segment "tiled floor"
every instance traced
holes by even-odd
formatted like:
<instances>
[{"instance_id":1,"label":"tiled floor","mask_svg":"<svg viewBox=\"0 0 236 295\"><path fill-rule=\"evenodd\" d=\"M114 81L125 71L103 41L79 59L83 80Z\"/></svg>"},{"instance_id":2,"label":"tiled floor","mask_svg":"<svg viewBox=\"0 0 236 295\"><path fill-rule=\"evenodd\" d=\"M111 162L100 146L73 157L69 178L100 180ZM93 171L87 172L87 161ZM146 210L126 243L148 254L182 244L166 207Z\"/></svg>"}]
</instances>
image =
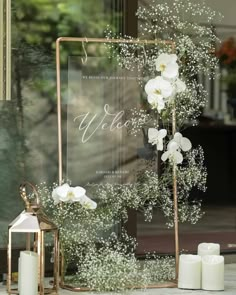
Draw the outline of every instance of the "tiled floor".
<instances>
[{"instance_id":1,"label":"tiled floor","mask_svg":"<svg viewBox=\"0 0 236 295\"><path fill-rule=\"evenodd\" d=\"M226 264L225 267L225 291L218 292L214 291L210 291L190 290L168 289L151 289L143 291L144 290L138 290L126 292L127 295L140 295L144 294L149 295L179 295L177 294L187 295L191 294L192 295L217 295L221 294L228 295L236 295L236 264ZM62 295L71 295L76 294L75 292L71 292L63 290L60 290L59 294ZM0 285L0 295L6 295L5 286ZM92 294L88 292L85 293L83 293L84 295L88 294ZM99 295L103 295L104 294L98 293ZM117 293L113 293L111 294L115 294Z\"/></svg>"},{"instance_id":2,"label":"tiled floor","mask_svg":"<svg viewBox=\"0 0 236 295\"><path fill-rule=\"evenodd\" d=\"M180 226L180 233L187 235L190 233L197 236L203 232L203 239L205 239L205 235L216 234L214 242L219 242L222 246L224 241L222 239L222 233L229 234L231 240L226 245L226 250L230 250L235 247L236 241L235 237L236 229L236 207L212 207L210 208L204 208L206 213L202 220L197 224L193 226L188 224ZM225 258L226 263L232 263L225 265L225 291L219 292L210 291L169 289L150 289L145 291L139 290L126 292L127 295L139 295L143 294L150 295L170 295L168 294L176 295L180 294L185 295L191 294L192 295L215 295L219 294L232 295L236 295L236 255L226 255ZM160 214L155 214L152 223L144 223L140 215L138 218L138 236L147 237L155 235L163 236L169 234L169 230L164 226L164 220ZM185 249L193 248L195 252L199 241L195 239L190 239L191 245L190 244L185 248L186 245L183 245ZM72 295L77 293L63 290L60 290L59 295ZM0 285L0 295L6 295L5 286ZM91 293L82 293L86 295ZM100 292L99 295L103 295ZM166 247L166 242L164 246Z\"/></svg>"}]
</instances>

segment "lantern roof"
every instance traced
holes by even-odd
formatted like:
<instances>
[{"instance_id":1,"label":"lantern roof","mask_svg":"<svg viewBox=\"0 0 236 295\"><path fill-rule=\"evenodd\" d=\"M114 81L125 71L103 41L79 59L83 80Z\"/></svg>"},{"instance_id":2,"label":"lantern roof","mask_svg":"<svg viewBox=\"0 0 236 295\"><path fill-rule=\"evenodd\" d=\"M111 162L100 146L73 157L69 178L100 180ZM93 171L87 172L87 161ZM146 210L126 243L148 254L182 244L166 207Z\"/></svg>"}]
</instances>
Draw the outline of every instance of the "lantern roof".
<instances>
[{"instance_id":1,"label":"lantern roof","mask_svg":"<svg viewBox=\"0 0 236 295\"><path fill-rule=\"evenodd\" d=\"M24 211L19 214L9 225L9 230L12 232L35 232L46 231L57 230L57 226L52 222L39 210L40 211L34 212L30 212Z\"/></svg>"}]
</instances>

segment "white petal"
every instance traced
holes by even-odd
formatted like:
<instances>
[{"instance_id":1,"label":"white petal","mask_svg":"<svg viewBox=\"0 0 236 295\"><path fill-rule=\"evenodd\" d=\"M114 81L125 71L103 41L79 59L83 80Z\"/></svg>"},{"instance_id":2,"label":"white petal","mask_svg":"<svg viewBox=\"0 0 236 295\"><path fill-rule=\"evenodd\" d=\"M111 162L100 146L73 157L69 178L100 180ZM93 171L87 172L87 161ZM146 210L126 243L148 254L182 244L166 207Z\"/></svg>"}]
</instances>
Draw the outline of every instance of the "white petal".
<instances>
[{"instance_id":1,"label":"white petal","mask_svg":"<svg viewBox=\"0 0 236 295\"><path fill-rule=\"evenodd\" d=\"M169 55L170 54L163 53L161 54L160 54L156 60L156 70L158 71L162 71L162 67L160 66L165 65L165 66L170 62Z\"/></svg>"},{"instance_id":2,"label":"white petal","mask_svg":"<svg viewBox=\"0 0 236 295\"><path fill-rule=\"evenodd\" d=\"M85 195L86 191L83 187L77 186L73 188L72 187L73 193L74 193L76 197L80 197L84 195Z\"/></svg>"},{"instance_id":3,"label":"white petal","mask_svg":"<svg viewBox=\"0 0 236 295\"><path fill-rule=\"evenodd\" d=\"M192 147L191 141L187 138L186 137L182 137L181 142L181 148L183 151L187 151L191 149Z\"/></svg>"},{"instance_id":4,"label":"white petal","mask_svg":"<svg viewBox=\"0 0 236 295\"><path fill-rule=\"evenodd\" d=\"M162 96L165 98L169 97L169 95L170 97L173 91L173 88L170 82L166 80L161 77L160 77L159 81L158 81Z\"/></svg>"},{"instance_id":5,"label":"white petal","mask_svg":"<svg viewBox=\"0 0 236 295\"><path fill-rule=\"evenodd\" d=\"M179 145L178 143L173 140L172 140L168 143L167 148L167 150L171 152L178 150L180 146Z\"/></svg>"},{"instance_id":6,"label":"white petal","mask_svg":"<svg viewBox=\"0 0 236 295\"><path fill-rule=\"evenodd\" d=\"M87 209L91 209L93 210L97 208L97 203L95 202L85 195L81 198L80 202L83 207Z\"/></svg>"},{"instance_id":7,"label":"white petal","mask_svg":"<svg viewBox=\"0 0 236 295\"><path fill-rule=\"evenodd\" d=\"M149 128L148 131L148 137L149 141L147 142L152 143L154 144L154 141L156 141L158 137L158 130L154 128Z\"/></svg>"},{"instance_id":8,"label":"white petal","mask_svg":"<svg viewBox=\"0 0 236 295\"><path fill-rule=\"evenodd\" d=\"M150 105L151 104L152 105L157 104L157 96L152 94L149 94L147 98L147 99Z\"/></svg>"},{"instance_id":9,"label":"white petal","mask_svg":"<svg viewBox=\"0 0 236 295\"><path fill-rule=\"evenodd\" d=\"M174 160L176 164L178 164L182 163L183 159L183 158L182 154L178 151L175 151L173 154L173 160Z\"/></svg>"},{"instance_id":10,"label":"white petal","mask_svg":"<svg viewBox=\"0 0 236 295\"><path fill-rule=\"evenodd\" d=\"M159 99L157 103L157 109L159 113L165 108L165 103L163 99Z\"/></svg>"},{"instance_id":11,"label":"white petal","mask_svg":"<svg viewBox=\"0 0 236 295\"><path fill-rule=\"evenodd\" d=\"M154 78L155 79L151 79L146 83L145 88L145 92L148 94L153 93L155 91L156 85L156 79Z\"/></svg>"},{"instance_id":12,"label":"white petal","mask_svg":"<svg viewBox=\"0 0 236 295\"><path fill-rule=\"evenodd\" d=\"M74 195L71 199L70 192L69 190L65 196L60 196L60 201L64 202L73 201L74 197Z\"/></svg>"},{"instance_id":13,"label":"white petal","mask_svg":"<svg viewBox=\"0 0 236 295\"><path fill-rule=\"evenodd\" d=\"M170 153L171 152L167 151L163 153L161 157L161 160L165 162L168 158L170 154Z\"/></svg>"},{"instance_id":14,"label":"white petal","mask_svg":"<svg viewBox=\"0 0 236 295\"><path fill-rule=\"evenodd\" d=\"M162 73L162 76L168 79L173 79L177 77L178 77L178 73L179 67L177 63L175 62L168 64L166 68Z\"/></svg>"},{"instance_id":15,"label":"white petal","mask_svg":"<svg viewBox=\"0 0 236 295\"><path fill-rule=\"evenodd\" d=\"M169 54L170 62L172 63L177 61L177 55L175 54Z\"/></svg>"},{"instance_id":16,"label":"white petal","mask_svg":"<svg viewBox=\"0 0 236 295\"><path fill-rule=\"evenodd\" d=\"M52 197L54 201L54 203L55 205L59 203L60 201L60 199L57 193L56 192L56 187L54 190L53 188Z\"/></svg>"},{"instance_id":17,"label":"white petal","mask_svg":"<svg viewBox=\"0 0 236 295\"><path fill-rule=\"evenodd\" d=\"M62 185L57 187L55 190L56 190L56 194L61 198L61 197L64 198L66 197L69 190L70 190L70 186L66 183Z\"/></svg>"},{"instance_id":18,"label":"white petal","mask_svg":"<svg viewBox=\"0 0 236 295\"><path fill-rule=\"evenodd\" d=\"M182 135L180 132L176 132L174 135L174 141L178 143L180 146L181 144L181 140L183 136Z\"/></svg>"},{"instance_id":19,"label":"white petal","mask_svg":"<svg viewBox=\"0 0 236 295\"><path fill-rule=\"evenodd\" d=\"M164 139L162 138L166 137L167 133L167 130L165 129L160 129L158 132L158 138Z\"/></svg>"},{"instance_id":20,"label":"white petal","mask_svg":"<svg viewBox=\"0 0 236 295\"><path fill-rule=\"evenodd\" d=\"M157 143L157 150L162 151L163 151L163 140L161 139L159 139Z\"/></svg>"},{"instance_id":21,"label":"white petal","mask_svg":"<svg viewBox=\"0 0 236 295\"><path fill-rule=\"evenodd\" d=\"M170 63L176 62L177 60L177 55L175 54L171 54L164 53L160 54L156 60L156 67L157 71L163 71L163 65L166 66Z\"/></svg>"}]
</instances>

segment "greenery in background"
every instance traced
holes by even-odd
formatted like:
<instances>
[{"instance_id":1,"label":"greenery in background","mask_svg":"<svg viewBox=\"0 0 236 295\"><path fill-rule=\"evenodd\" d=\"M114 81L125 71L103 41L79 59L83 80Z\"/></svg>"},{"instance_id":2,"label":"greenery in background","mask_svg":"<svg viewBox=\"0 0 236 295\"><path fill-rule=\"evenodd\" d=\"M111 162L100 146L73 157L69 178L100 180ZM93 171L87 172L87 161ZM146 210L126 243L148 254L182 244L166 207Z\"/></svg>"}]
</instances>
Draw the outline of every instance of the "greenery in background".
<instances>
[{"instance_id":1,"label":"greenery in background","mask_svg":"<svg viewBox=\"0 0 236 295\"><path fill-rule=\"evenodd\" d=\"M57 178L58 171L56 119L56 91L55 58L55 42L58 36L101 37L108 22L116 30L114 19L120 19L119 13L113 13L111 19L111 10L110 1L85 0L70 0L66 1L58 0L13 0L12 5L12 101L2 102L0 108L0 134L1 138L0 151L0 164L2 168L0 176L0 188L4 195L3 199L4 205L0 209L1 216L0 221L4 224L3 228L24 208L19 196L18 189L21 182L26 180L36 183L46 180L51 183ZM81 54L81 49L78 45L72 46L68 45L61 48L61 65L66 71L62 73L62 81L67 75L67 58L70 53Z\"/></svg>"}]
</instances>

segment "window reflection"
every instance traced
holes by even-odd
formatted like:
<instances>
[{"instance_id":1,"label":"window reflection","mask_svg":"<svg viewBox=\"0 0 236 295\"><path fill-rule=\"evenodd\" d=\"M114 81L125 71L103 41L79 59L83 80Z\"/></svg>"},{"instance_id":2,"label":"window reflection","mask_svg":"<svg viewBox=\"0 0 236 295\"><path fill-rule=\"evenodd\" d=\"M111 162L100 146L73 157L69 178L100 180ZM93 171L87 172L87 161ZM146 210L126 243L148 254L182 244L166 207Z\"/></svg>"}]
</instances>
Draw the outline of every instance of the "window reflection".
<instances>
[{"instance_id":1,"label":"window reflection","mask_svg":"<svg viewBox=\"0 0 236 295\"><path fill-rule=\"evenodd\" d=\"M0 247L6 247L3 236L8 224L24 207L19 197L18 188L20 183L25 180L35 183L46 182L51 183L58 179L57 132L55 58L55 40L60 36L73 36L102 37L108 23L118 32L122 25L122 0L104 1L90 0L84 1L72 0L64 1L58 0L54 1L46 0L12 0L12 68L12 98L11 102L0 102L0 164L1 168L0 177L1 202L0 211ZM67 58L69 53L79 54L81 49L69 45L62 50L62 67L66 77L68 63Z\"/></svg>"}]
</instances>

